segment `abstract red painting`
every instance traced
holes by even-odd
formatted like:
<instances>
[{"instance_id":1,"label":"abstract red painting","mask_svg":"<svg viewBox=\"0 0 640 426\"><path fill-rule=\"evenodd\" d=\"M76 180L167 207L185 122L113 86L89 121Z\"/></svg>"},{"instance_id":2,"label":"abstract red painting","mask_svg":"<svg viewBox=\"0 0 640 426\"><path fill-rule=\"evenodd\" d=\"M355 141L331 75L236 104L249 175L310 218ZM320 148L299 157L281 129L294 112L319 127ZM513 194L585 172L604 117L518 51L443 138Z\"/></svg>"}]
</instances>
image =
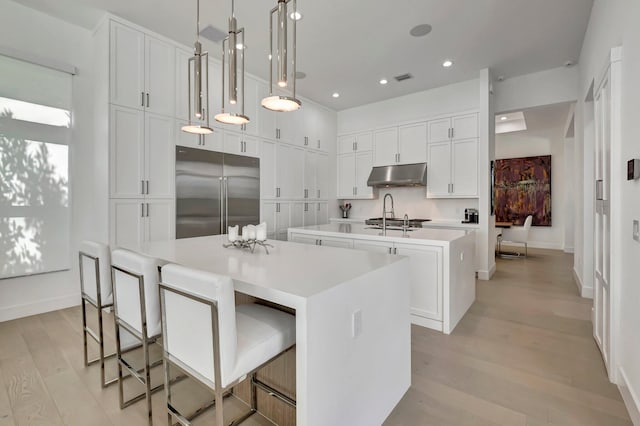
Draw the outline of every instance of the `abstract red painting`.
<instances>
[{"instance_id":1,"label":"abstract red painting","mask_svg":"<svg viewBox=\"0 0 640 426\"><path fill-rule=\"evenodd\" d=\"M542 156L496 160L495 167L495 213L497 222L512 222L516 225L522 225L528 215L533 215L533 226L552 226L551 179L551 155Z\"/></svg>"}]
</instances>

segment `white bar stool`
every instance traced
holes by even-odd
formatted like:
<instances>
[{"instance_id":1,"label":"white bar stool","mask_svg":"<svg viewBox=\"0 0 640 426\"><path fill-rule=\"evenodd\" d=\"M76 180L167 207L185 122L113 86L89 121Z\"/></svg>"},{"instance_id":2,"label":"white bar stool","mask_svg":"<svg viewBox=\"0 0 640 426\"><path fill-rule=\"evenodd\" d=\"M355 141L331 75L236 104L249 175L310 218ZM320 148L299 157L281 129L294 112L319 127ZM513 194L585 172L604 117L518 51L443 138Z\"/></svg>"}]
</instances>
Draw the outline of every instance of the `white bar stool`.
<instances>
[{"instance_id":1,"label":"white bar stool","mask_svg":"<svg viewBox=\"0 0 640 426\"><path fill-rule=\"evenodd\" d=\"M114 307L116 331L120 408L122 409L144 398L147 403L149 425L152 426L152 408L151 394L163 388L163 383L151 389L150 372L152 368L161 364L162 359L150 364L149 351L149 346L157 341L161 336L161 327L158 285L159 279L159 269L164 263L158 259L151 258L125 249L117 249L112 251L111 262L111 269L113 284ZM147 388L144 393L125 401L123 393L123 366L133 378L134 377ZM143 348L144 364L142 369L137 369L122 356L139 347ZM127 332L124 336L133 336L124 342L121 328Z\"/></svg>"},{"instance_id":2,"label":"white bar stool","mask_svg":"<svg viewBox=\"0 0 640 426\"><path fill-rule=\"evenodd\" d=\"M112 285L110 270L111 259L109 246L98 242L88 241L83 241L80 246L79 255L79 269L80 279L83 329L84 361L85 368L99 361L100 365L101 384L103 388L117 381L117 377L106 382L105 375L105 359L113 357L116 353L105 355L104 350L104 334L103 309L113 306ZM98 327L97 332L91 329L87 324L86 304L89 303L97 309ZM88 360L88 335L99 344L99 357L92 360Z\"/></svg>"},{"instance_id":3,"label":"white bar stool","mask_svg":"<svg viewBox=\"0 0 640 426\"><path fill-rule=\"evenodd\" d=\"M193 418L203 411L199 410L193 415L187 418L173 406L171 400L170 366L175 366L213 391L216 408L216 425L224 425L223 406L223 395L247 377L251 376L251 406L248 412L229 423L236 426L256 412L256 386L264 388L272 395L294 407L295 401L256 379L254 372L295 345L295 317L291 314L258 304L247 304L236 306L233 282L229 277L196 270L172 264L163 267L161 273L160 293L162 318L165 378L168 420L171 426L173 416L183 425L188 426Z\"/></svg>"}]
</instances>

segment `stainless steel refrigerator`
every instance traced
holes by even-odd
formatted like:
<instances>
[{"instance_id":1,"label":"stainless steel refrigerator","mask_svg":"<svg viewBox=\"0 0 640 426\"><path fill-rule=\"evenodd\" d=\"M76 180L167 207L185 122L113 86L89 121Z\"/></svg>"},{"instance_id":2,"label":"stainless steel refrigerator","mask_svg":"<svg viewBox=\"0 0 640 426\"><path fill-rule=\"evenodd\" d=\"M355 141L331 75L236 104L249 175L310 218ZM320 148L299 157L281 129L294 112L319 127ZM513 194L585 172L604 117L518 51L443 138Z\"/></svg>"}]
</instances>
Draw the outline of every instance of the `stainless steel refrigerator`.
<instances>
[{"instance_id":1,"label":"stainless steel refrigerator","mask_svg":"<svg viewBox=\"0 0 640 426\"><path fill-rule=\"evenodd\" d=\"M185 238L210 235L227 234L227 226L258 224L260 219L260 171L258 158L249 157L178 146L176 152L176 238Z\"/></svg>"}]
</instances>

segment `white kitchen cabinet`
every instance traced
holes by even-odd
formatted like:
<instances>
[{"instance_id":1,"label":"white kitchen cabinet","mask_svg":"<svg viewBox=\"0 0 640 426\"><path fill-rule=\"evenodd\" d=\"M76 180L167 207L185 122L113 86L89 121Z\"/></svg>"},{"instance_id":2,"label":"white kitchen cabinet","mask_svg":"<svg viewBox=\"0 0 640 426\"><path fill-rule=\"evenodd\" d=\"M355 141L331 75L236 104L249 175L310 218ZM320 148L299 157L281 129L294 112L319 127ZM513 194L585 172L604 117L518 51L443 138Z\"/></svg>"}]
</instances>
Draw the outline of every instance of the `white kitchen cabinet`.
<instances>
[{"instance_id":1,"label":"white kitchen cabinet","mask_svg":"<svg viewBox=\"0 0 640 426\"><path fill-rule=\"evenodd\" d=\"M312 202L305 202L303 212L303 226L312 226L318 224L317 219L317 212L318 208L317 207L318 203Z\"/></svg>"},{"instance_id":2,"label":"white kitchen cabinet","mask_svg":"<svg viewBox=\"0 0 640 426\"><path fill-rule=\"evenodd\" d=\"M111 198L134 198L146 196L152 198L168 198L173 196L174 162L174 148L175 126L172 118L114 105L110 110L110 190Z\"/></svg>"},{"instance_id":3,"label":"white kitchen cabinet","mask_svg":"<svg viewBox=\"0 0 640 426\"><path fill-rule=\"evenodd\" d=\"M259 98L258 89L259 82L253 78L246 76L245 79L245 106L244 104L245 113L251 121L243 126L244 133L250 135L259 136L259 109L263 109L260 103L262 99Z\"/></svg>"},{"instance_id":4,"label":"white kitchen cabinet","mask_svg":"<svg viewBox=\"0 0 640 426\"><path fill-rule=\"evenodd\" d=\"M312 236L309 236L300 234L296 234L291 237L290 242L292 242L302 244L313 245L317 245L318 239Z\"/></svg>"},{"instance_id":5,"label":"white kitchen cabinet","mask_svg":"<svg viewBox=\"0 0 640 426\"><path fill-rule=\"evenodd\" d=\"M327 199L329 196L329 158L327 154L323 153L319 153L317 157L316 189L316 195L315 193L317 199Z\"/></svg>"},{"instance_id":6,"label":"white kitchen cabinet","mask_svg":"<svg viewBox=\"0 0 640 426\"><path fill-rule=\"evenodd\" d=\"M407 164L422 163L427 161L427 126L425 122L418 123L400 126L398 129L398 164Z\"/></svg>"},{"instance_id":7,"label":"white kitchen cabinet","mask_svg":"<svg viewBox=\"0 0 640 426\"><path fill-rule=\"evenodd\" d=\"M450 189L451 179L451 144L448 140L444 142L432 143L428 144L428 161L427 172L428 176L427 181L427 197L431 198L443 196L448 197L451 193Z\"/></svg>"},{"instance_id":8,"label":"white kitchen cabinet","mask_svg":"<svg viewBox=\"0 0 640 426\"><path fill-rule=\"evenodd\" d=\"M237 133L228 131L224 131L223 141L223 151L227 153L239 155L257 157L258 155L258 142L255 137L247 136L241 133Z\"/></svg>"},{"instance_id":9,"label":"white kitchen cabinet","mask_svg":"<svg viewBox=\"0 0 640 426\"><path fill-rule=\"evenodd\" d=\"M290 213L289 222L287 228L292 227L300 227L304 226L304 202L290 202Z\"/></svg>"},{"instance_id":10,"label":"white kitchen cabinet","mask_svg":"<svg viewBox=\"0 0 640 426\"><path fill-rule=\"evenodd\" d=\"M276 117L277 113L260 106L258 109L258 124L259 134L262 138L277 139L276 122ZM267 84L262 83L258 83L257 91L258 93L258 102L269 95Z\"/></svg>"},{"instance_id":11,"label":"white kitchen cabinet","mask_svg":"<svg viewBox=\"0 0 640 426\"><path fill-rule=\"evenodd\" d=\"M110 39L110 103L118 105L143 110L162 115L173 116L175 111L175 49L172 45L122 24L112 21Z\"/></svg>"},{"instance_id":12,"label":"white kitchen cabinet","mask_svg":"<svg viewBox=\"0 0 640 426\"><path fill-rule=\"evenodd\" d=\"M443 263L442 248L415 244L404 244L394 243L394 254L409 257L409 268L411 285L411 314L439 321L443 319L442 311L443 299Z\"/></svg>"},{"instance_id":13,"label":"white kitchen cabinet","mask_svg":"<svg viewBox=\"0 0 640 426\"><path fill-rule=\"evenodd\" d=\"M143 33L127 26L114 22L110 22L110 103L137 109L144 109L145 79L145 37Z\"/></svg>"},{"instance_id":14,"label":"white kitchen cabinet","mask_svg":"<svg viewBox=\"0 0 640 426\"><path fill-rule=\"evenodd\" d=\"M429 121L428 124L428 142L430 143L451 140L470 139L479 137L478 120L478 113L470 113L472 114L461 115Z\"/></svg>"},{"instance_id":15,"label":"white kitchen cabinet","mask_svg":"<svg viewBox=\"0 0 640 426\"><path fill-rule=\"evenodd\" d=\"M287 240L287 232L290 225L290 218L291 202L286 202L266 201L262 203L262 215L261 222L267 222L267 235L268 239L283 240Z\"/></svg>"},{"instance_id":16,"label":"white kitchen cabinet","mask_svg":"<svg viewBox=\"0 0 640 426\"><path fill-rule=\"evenodd\" d=\"M384 166L396 164L398 159L398 128L396 127L385 129L374 131L374 155L373 166Z\"/></svg>"},{"instance_id":17,"label":"white kitchen cabinet","mask_svg":"<svg viewBox=\"0 0 640 426\"><path fill-rule=\"evenodd\" d=\"M144 130L145 126L144 113L138 110L113 105L110 109L109 149L110 153L109 163L110 171L110 193L112 198L135 198L143 196L145 175L144 169L145 165L145 141Z\"/></svg>"},{"instance_id":18,"label":"white kitchen cabinet","mask_svg":"<svg viewBox=\"0 0 640 426\"><path fill-rule=\"evenodd\" d=\"M428 147L429 155L427 194L427 198L472 198L478 195L477 175L478 167L478 139L468 139L446 142L430 143Z\"/></svg>"},{"instance_id":19,"label":"white kitchen cabinet","mask_svg":"<svg viewBox=\"0 0 640 426\"><path fill-rule=\"evenodd\" d=\"M146 182L145 193L147 198L172 198L174 193L175 167L174 124L172 118L166 116L148 113L145 113L145 155L144 170Z\"/></svg>"},{"instance_id":20,"label":"white kitchen cabinet","mask_svg":"<svg viewBox=\"0 0 640 426\"><path fill-rule=\"evenodd\" d=\"M353 241L348 239L330 237L324 236L318 237L318 244L316 245L324 246L342 248L353 248Z\"/></svg>"},{"instance_id":21,"label":"white kitchen cabinet","mask_svg":"<svg viewBox=\"0 0 640 426\"><path fill-rule=\"evenodd\" d=\"M478 139L467 139L465 140L454 140L452 143L452 193L456 196L462 197L467 196L474 197L478 195Z\"/></svg>"},{"instance_id":22,"label":"white kitchen cabinet","mask_svg":"<svg viewBox=\"0 0 640 426\"><path fill-rule=\"evenodd\" d=\"M328 224L329 222L328 202L324 201L322 201L317 203L316 219L316 223L317 225L321 225Z\"/></svg>"},{"instance_id":23,"label":"white kitchen cabinet","mask_svg":"<svg viewBox=\"0 0 640 426\"><path fill-rule=\"evenodd\" d=\"M337 154L346 154L355 152L372 151L373 149L373 132L364 132L356 134L339 136L338 141Z\"/></svg>"},{"instance_id":24,"label":"white kitchen cabinet","mask_svg":"<svg viewBox=\"0 0 640 426\"><path fill-rule=\"evenodd\" d=\"M355 239L353 242L353 248L356 249L376 253L389 254L393 254L394 243L390 242L383 241L363 240L359 240Z\"/></svg>"},{"instance_id":25,"label":"white kitchen cabinet","mask_svg":"<svg viewBox=\"0 0 640 426\"><path fill-rule=\"evenodd\" d=\"M152 200L140 199L111 199L110 204L110 244L115 247L135 248L142 242L167 241L175 238L174 222L175 218L175 207L173 199L156 199Z\"/></svg>"},{"instance_id":26,"label":"white kitchen cabinet","mask_svg":"<svg viewBox=\"0 0 640 426\"><path fill-rule=\"evenodd\" d=\"M478 114L472 113L428 122L429 137L428 142L428 173L427 198L473 198L478 196Z\"/></svg>"},{"instance_id":27,"label":"white kitchen cabinet","mask_svg":"<svg viewBox=\"0 0 640 426\"><path fill-rule=\"evenodd\" d=\"M277 168L276 159L276 147L277 143L270 141L265 140L261 141L260 154L260 175L261 197L264 199L272 199L276 198L278 194L276 172Z\"/></svg>"},{"instance_id":28,"label":"white kitchen cabinet","mask_svg":"<svg viewBox=\"0 0 640 426\"><path fill-rule=\"evenodd\" d=\"M305 153L304 149L290 145L279 143L276 146L276 197L286 199L300 199L304 198L304 157Z\"/></svg>"},{"instance_id":29,"label":"white kitchen cabinet","mask_svg":"<svg viewBox=\"0 0 640 426\"><path fill-rule=\"evenodd\" d=\"M401 164L407 164L422 163L427 161L427 134L426 123L417 123L379 130L374 133L374 166L383 166Z\"/></svg>"},{"instance_id":30,"label":"white kitchen cabinet","mask_svg":"<svg viewBox=\"0 0 640 426\"><path fill-rule=\"evenodd\" d=\"M344 199L369 199L374 198L375 194L373 188L367 186L367 181L371 171L373 160L373 154L371 151L348 154L338 155L338 192L337 197Z\"/></svg>"},{"instance_id":31,"label":"white kitchen cabinet","mask_svg":"<svg viewBox=\"0 0 640 426\"><path fill-rule=\"evenodd\" d=\"M304 199L312 199L319 198L318 196L317 187L318 179L317 175L318 171L318 153L308 150L304 154Z\"/></svg>"},{"instance_id":32,"label":"white kitchen cabinet","mask_svg":"<svg viewBox=\"0 0 640 426\"><path fill-rule=\"evenodd\" d=\"M330 146L336 142L336 127L330 124L336 122L336 113L332 111L321 108L319 113L318 120L320 120L316 124L319 139L318 139L316 148L322 152L327 152Z\"/></svg>"}]
</instances>

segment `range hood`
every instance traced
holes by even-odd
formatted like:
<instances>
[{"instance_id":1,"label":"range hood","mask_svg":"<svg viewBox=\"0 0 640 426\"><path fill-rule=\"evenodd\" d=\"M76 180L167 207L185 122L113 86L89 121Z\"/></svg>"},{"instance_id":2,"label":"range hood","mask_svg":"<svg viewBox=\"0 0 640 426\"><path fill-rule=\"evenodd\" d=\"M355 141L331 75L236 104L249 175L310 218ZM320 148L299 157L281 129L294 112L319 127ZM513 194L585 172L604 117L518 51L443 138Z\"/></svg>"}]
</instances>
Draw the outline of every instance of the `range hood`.
<instances>
[{"instance_id":1,"label":"range hood","mask_svg":"<svg viewBox=\"0 0 640 426\"><path fill-rule=\"evenodd\" d=\"M427 163L418 163L416 164L397 165L373 167L367 182L367 185L371 187L395 187L426 186L427 182Z\"/></svg>"}]
</instances>

